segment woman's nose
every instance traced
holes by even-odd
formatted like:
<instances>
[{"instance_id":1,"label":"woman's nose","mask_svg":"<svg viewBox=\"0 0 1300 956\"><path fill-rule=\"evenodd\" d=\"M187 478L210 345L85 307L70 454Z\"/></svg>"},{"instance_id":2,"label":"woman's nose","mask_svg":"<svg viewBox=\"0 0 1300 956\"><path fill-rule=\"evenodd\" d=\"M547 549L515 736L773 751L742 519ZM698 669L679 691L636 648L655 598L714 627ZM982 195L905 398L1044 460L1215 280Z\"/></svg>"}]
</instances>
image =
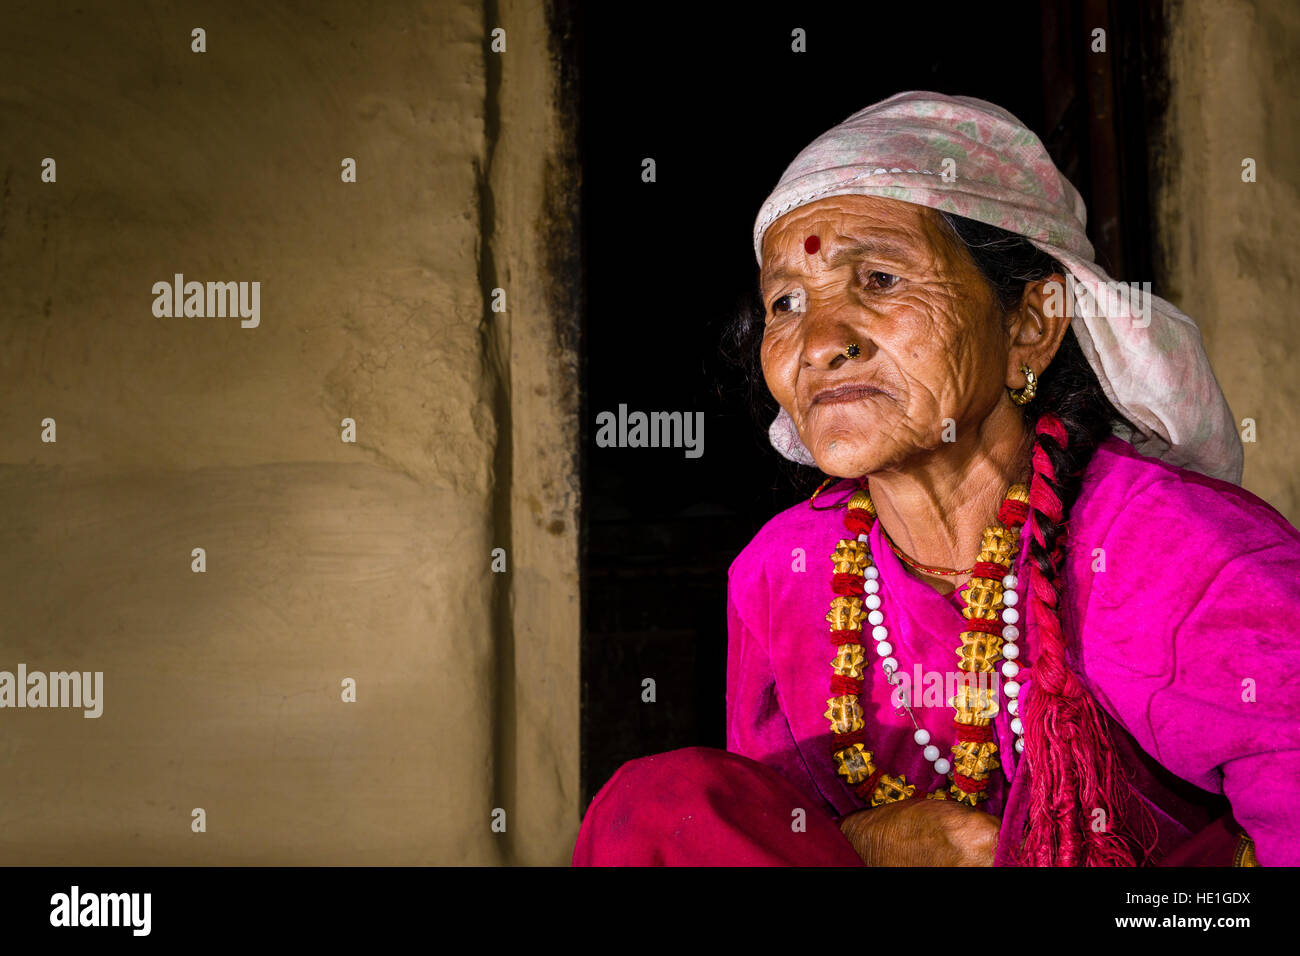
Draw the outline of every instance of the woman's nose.
<instances>
[{"instance_id":1,"label":"woman's nose","mask_svg":"<svg viewBox=\"0 0 1300 956\"><path fill-rule=\"evenodd\" d=\"M813 304L806 319L802 361L805 365L822 369L836 369L849 360L868 356L872 349L871 343L860 331L852 320L853 316L849 308L831 308L824 304Z\"/></svg>"}]
</instances>

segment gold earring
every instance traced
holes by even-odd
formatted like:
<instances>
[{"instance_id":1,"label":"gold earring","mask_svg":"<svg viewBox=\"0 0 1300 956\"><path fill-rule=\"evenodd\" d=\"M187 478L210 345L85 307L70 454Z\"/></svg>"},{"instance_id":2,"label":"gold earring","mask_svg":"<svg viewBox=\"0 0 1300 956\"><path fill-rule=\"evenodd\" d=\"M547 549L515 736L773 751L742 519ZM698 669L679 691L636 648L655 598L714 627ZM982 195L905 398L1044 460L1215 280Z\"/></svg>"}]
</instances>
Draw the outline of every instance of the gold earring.
<instances>
[{"instance_id":1,"label":"gold earring","mask_svg":"<svg viewBox=\"0 0 1300 956\"><path fill-rule=\"evenodd\" d=\"M1026 385L1020 389L1008 389L1011 400L1017 405L1022 406L1030 402L1036 394L1037 380L1035 374L1028 365L1022 364L1020 370L1026 379Z\"/></svg>"}]
</instances>

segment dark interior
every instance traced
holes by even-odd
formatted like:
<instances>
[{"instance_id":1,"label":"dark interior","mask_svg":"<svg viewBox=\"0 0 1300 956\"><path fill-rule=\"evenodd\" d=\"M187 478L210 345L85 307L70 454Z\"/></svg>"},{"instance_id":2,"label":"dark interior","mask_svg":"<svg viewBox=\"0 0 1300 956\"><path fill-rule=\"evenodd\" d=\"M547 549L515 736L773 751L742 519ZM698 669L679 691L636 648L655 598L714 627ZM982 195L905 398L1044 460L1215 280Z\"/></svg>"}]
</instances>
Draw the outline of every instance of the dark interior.
<instances>
[{"instance_id":1,"label":"dark interior","mask_svg":"<svg viewBox=\"0 0 1300 956\"><path fill-rule=\"evenodd\" d=\"M1009 4L993 15L966 7L878 12L867 5L714 5L668 2L630 12L623 4L587 4L574 13L583 173L582 226L586 273L583 388L584 598L582 737L582 807L623 761L689 745L724 746L727 568L734 557L768 518L809 495L824 476L784 462L768 445L763 427L776 407L770 400L755 418L744 376L720 349L722 330L757 285L750 230L758 209L788 163L812 138L861 108L897 92L916 88L986 98L1008 109L1038 133L1087 203L1099 262L1121 280L1153 279L1148 193L1163 90L1159 3ZM692 460L679 448L600 448L595 443L597 413L628 410L704 412L704 454ZM807 53L791 52L791 30L806 30ZM1107 54L1092 53L1092 30L1106 29ZM642 182L642 159L655 159L657 182ZM641 701L645 678L655 679L656 701Z\"/></svg>"}]
</instances>

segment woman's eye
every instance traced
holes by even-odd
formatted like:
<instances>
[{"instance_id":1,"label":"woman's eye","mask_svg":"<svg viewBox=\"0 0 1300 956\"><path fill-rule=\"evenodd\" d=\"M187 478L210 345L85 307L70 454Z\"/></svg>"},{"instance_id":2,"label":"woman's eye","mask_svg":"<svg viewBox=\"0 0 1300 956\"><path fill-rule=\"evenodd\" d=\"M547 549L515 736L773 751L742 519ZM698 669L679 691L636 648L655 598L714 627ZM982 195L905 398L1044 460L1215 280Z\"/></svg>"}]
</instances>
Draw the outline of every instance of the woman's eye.
<instances>
[{"instance_id":1,"label":"woman's eye","mask_svg":"<svg viewBox=\"0 0 1300 956\"><path fill-rule=\"evenodd\" d=\"M802 290L797 290L784 295L775 300L772 305L772 311L777 313L784 312L800 312L804 311L804 299Z\"/></svg>"},{"instance_id":2,"label":"woman's eye","mask_svg":"<svg viewBox=\"0 0 1300 956\"><path fill-rule=\"evenodd\" d=\"M888 289L894 286L900 280L898 276L878 271L872 271L867 274L867 284L869 288L881 290Z\"/></svg>"}]
</instances>

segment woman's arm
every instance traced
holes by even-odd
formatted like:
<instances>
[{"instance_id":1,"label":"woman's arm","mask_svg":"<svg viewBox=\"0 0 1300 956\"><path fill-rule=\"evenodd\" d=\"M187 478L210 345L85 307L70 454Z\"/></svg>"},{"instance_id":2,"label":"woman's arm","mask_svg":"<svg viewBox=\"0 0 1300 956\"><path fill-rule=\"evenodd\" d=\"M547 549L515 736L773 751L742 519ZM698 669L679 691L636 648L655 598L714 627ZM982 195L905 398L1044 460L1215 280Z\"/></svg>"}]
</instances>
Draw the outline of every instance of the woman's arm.
<instances>
[{"instance_id":1,"label":"woman's arm","mask_svg":"<svg viewBox=\"0 0 1300 956\"><path fill-rule=\"evenodd\" d=\"M818 803L825 803L799 751L777 696L775 679L767 652L765 636L756 633L748 627L739 610L734 578L729 578L727 607L728 635L726 702L726 749L771 766L803 793L817 796Z\"/></svg>"},{"instance_id":2,"label":"woman's arm","mask_svg":"<svg viewBox=\"0 0 1300 956\"><path fill-rule=\"evenodd\" d=\"M1070 541L1085 561L1098 545L1105 550L1104 571L1077 565L1077 585L1089 594L1082 616L1086 629L1082 660L1085 677L1102 705L1158 763L1187 781L1228 798L1235 819L1255 842L1258 861L1262 865L1300 865L1300 534L1263 502L1235 489L1228 493L1189 481L1165 480L1146 487L1115 517L1103 541Z\"/></svg>"}]
</instances>

